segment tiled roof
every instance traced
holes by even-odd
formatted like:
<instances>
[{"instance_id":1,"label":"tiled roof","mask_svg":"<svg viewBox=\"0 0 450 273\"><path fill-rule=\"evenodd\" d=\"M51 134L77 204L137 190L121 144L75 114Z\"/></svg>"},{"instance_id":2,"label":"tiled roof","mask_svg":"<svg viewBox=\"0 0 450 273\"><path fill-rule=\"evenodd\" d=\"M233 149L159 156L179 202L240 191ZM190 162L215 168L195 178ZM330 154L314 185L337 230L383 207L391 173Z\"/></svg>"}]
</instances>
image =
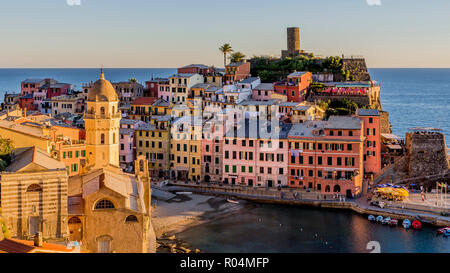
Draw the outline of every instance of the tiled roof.
<instances>
[{"instance_id":1,"label":"tiled roof","mask_svg":"<svg viewBox=\"0 0 450 273\"><path fill-rule=\"evenodd\" d=\"M252 83L261 79L257 77L250 77L248 78L247 78L241 81L240 83Z\"/></svg>"},{"instance_id":2,"label":"tiled roof","mask_svg":"<svg viewBox=\"0 0 450 273\"><path fill-rule=\"evenodd\" d=\"M262 83L260 84L253 89L257 90L274 90L274 84L272 83Z\"/></svg>"},{"instance_id":3,"label":"tiled roof","mask_svg":"<svg viewBox=\"0 0 450 273\"><path fill-rule=\"evenodd\" d=\"M139 97L131 102L131 105L152 105L157 99L158 98L150 97Z\"/></svg>"},{"instance_id":4,"label":"tiled roof","mask_svg":"<svg viewBox=\"0 0 450 273\"><path fill-rule=\"evenodd\" d=\"M48 170L65 169L66 167L64 163L53 158L49 155L43 151L34 146L34 147L27 148L22 152L13 157L12 163L6 169L7 172L19 172L28 165L32 163L36 164Z\"/></svg>"},{"instance_id":5,"label":"tiled roof","mask_svg":"<svg viewBox=\"0 0 450 273\"><path fill-rule=\"evenodd\" d=\"M309 72L304 71L300 71L298 72L294 72L288 75L288 77L298 77L303 75Z\"/></svg>"},{"instance_id":6,"label":"tiled roof","mask_svg":"<svg viewBox=\"0 0 450 273\"><path fill-rule=\"evenodd\" d=\"M348 116L331 116L326 123L325 126L326 129L361 129L361 122L362 122L359 118Z\"/></svg>"},{"instance_id":7,"label":"tiled roof","mask_svg":"<svg viewBox=\"0 0 450 273\"><path fill-rule=\"evenodd\" d=\"M183 67L180 68L194 68L205 69L209 68L209 66L201 64L189 64L191 65L187 65Z\"/></svg>"},{"instance_id":8,"label":"tiled roof","mask_svg":"<svg viewBox=\"0 0 450 273\"><path fill-rule=\"evenodd\" d=\"M45 253L68 253L75 252L75 249L70 249L63 245L47 243L43 243L42 247L38 247L34 246L34 241L30 241L14 239L5 239L0 242L0 251L3 251L7 253L40 253L38 252Z\"/></svg>"}]
</instances>

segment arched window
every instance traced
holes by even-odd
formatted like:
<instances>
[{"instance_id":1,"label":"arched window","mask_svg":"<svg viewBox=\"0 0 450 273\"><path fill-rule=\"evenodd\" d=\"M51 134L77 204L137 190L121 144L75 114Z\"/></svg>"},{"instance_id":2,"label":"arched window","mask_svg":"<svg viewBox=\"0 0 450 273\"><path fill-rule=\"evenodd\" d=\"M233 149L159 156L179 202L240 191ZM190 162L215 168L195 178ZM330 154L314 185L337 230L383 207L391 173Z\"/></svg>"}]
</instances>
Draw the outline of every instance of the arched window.
<instances>
[{"instance_id":1,"label":"arched window","mask_svg":"<svg viewBox=\"0 0 450 273\"><path fill-rule=\"evenodd\" d=\"M127 216L127 217L125 221L128 222L138 222L138 220L136 216L134 215L131 215Z\"/></svg>"},{"instance_id":2,"label":"arched window","mask_svg":"<svg viewBox=\"0 0 450 273\"><path fill-rule=\"evenodd\" d=\"M36 184L33 184L29 186L26 191L29 192L42 192L42 187L40 185Z\"/></svg>"},{"instance_id":3,"label":"arched window","mask_svg":"<svg viewBox=\"0 0 450 273\"><path fill-rule=\"evenodd\" d=\"M93 114L95 113L94 108L95 107L91 107L90 113Z\"/></svg>"},{"instance_id":4,"label":"arched window","mask_svg":"<svg viewBox=\"0 0 450 273\"><path fill-rule=\"evenodd\" d=\"M106 199L103 199L99 201L95 204L95 210L106 209L113 209L115 208L113 203L110 201Z\"/></svg>"},{"instance_id":5,"label":"arched window","mask_svg":"<svg viewBox=\"0 0 450 273\"><path fill-rule=\"evenodd\" d=\"M115 107L113 105L112 110L112 114L115 114Z\"/></svg>"},{"instance_id":6,"label":"arched window","mask_svg":"<svg viewBox=\"0 0 450 273\"><path fill-rule=\"evenodd\" d=\"M81 220L77 217L73 217L69 219L68 224L77 224L81 223Z\"/></svg>"},{"instance_id":7,"label":"arched window","mask_svg":"<svg viewBox=\"0 0 450 273\"><path fill-rule=\"evenodd\" d=\"M100 108L101 115L105 115L105 108L103 107Z\"/></svg>"},{"instance_id":8,"label":"arched window","mask_svg":"<svg viewBox=\"0 0 450 273\"><path fill-rule=\"evenodd\" d=\"M116 142L116 136L114 132L113 134L113 144L117 143Z\"/></svg>"},{"instance_id":9,"label":"arched window","mask_svg":"<svg viewBox=\"0 0 450 273\"><path fill-rule=\"evenodd\" d=\"M330 192L331 190L329 185L327 185L325 189L325 192Z\"/></svg>"},{"instance_id":10,"label":"arched window","mask_svg":"<svg viewBox=\"0 0 450 273\"><path fill-rule=\"evenodd\" d=\"M335 185L334 188L334 192L339 193L341 190L339 185Z\"/></svg>"},{"instance_id":11,"label":"arched window","mask_svg":"<svg viewBox=\"0 0 450 273\"><path fill-rule=\"evenodd\" d=\"M101 144L105 144L105 134L102 133L101 136Z\"/></svg>"}]
</instances>

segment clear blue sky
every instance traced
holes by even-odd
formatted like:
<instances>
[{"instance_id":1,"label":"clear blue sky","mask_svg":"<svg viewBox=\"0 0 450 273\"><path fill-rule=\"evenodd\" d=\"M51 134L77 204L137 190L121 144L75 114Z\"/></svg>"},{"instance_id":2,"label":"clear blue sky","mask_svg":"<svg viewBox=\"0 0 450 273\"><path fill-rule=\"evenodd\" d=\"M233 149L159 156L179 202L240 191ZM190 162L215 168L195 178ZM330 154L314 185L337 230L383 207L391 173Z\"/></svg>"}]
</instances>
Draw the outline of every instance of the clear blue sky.
<instances>
[{"instance_id":1,"label":"clear blue sky","mask_svg":"<svg viewBox=\"0 0 450 273\"><path fill-rule=\"evenodd\" d=\"M202 63L220 66L224 61L217 48L223 43L230 42L233 48L249 56L256 54L277 55L286 47L286 26L301 26L301 47L307 51L322 55L352 54L365 56L370 67L450 67L450 0L382 0L380 5L369 5L367 1L377 2L381 0L309 0L229 0L225 1L203 0L81 0L81 5L69 6L66 0L1 0L0 5L0 67L98 67L102 64L106 67L175 67L191 63Z\"/></svg>"}]
</instances>

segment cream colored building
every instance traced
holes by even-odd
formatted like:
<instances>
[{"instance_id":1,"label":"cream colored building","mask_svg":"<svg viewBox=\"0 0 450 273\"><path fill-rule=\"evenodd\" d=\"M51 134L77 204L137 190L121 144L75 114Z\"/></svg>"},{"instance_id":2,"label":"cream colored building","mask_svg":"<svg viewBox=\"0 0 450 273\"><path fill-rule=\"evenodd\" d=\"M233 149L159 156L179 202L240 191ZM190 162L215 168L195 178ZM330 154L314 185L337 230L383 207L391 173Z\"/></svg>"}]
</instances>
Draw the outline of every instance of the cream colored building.
<instances>
[{"instance_id":1,"label":"cream colored building","mask_svg":"<svg viewBox=\"0 0 450 273\"><path fill-rule=\"evenodd\" d=\"M199 74L177 74L170 77L169 78L170 90L172 94L172 103L186 103L191 87L199 83L204 83L204 77Z\"/></svg>"}]
</instances>

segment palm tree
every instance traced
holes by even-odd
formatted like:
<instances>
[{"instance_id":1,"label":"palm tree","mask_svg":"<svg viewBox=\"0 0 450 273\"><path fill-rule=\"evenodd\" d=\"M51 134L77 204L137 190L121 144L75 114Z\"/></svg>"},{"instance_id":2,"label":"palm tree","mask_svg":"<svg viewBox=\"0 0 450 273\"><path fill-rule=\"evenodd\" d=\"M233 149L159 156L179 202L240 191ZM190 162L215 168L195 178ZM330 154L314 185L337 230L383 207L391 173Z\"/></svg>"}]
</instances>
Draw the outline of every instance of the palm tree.
<instances>
[{"instance_id":1,"label":"palm tree","mask_svg":"<svg viewBox=\"0 0 450 273\"><path fill-rule=\"evenodd\" d=\"M220 48L219 46L219 50L224 54L224 68L226 65L226 58L227 54L233 52L233 50L230 44L227 43L223 44Z\"/></svg>"},{"instance_id":2,"label":"palm tree","mask_svg":"<svg viewBox=\"0 0 450 273\"><path fill-rule=\"evenodd\" d=\"M230 62L235 63L243 61L246 56L242 53L240 52L237 52L233 53L230 57Z\"/></svg>"}]
</instances>

